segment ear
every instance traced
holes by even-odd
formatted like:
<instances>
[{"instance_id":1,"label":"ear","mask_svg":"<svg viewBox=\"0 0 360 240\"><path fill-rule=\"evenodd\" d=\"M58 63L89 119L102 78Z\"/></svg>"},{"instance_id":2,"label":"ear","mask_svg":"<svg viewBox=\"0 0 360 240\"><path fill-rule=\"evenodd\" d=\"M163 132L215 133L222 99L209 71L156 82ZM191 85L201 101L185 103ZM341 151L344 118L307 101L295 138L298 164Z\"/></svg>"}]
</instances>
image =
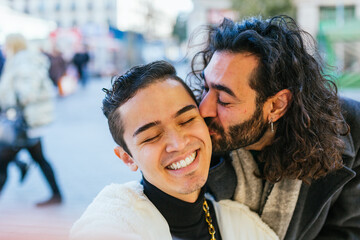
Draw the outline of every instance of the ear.
<instances>
[{"instance_id":1,"label":"ear","mask_svg":"<svg viewBox=\"0 0 360 240\"><path fill-rule=\"evenodd\" d=\"M120 158L129 168L132 171L137 171L138 167L137 165L132 158L122 147L118 146L114 148L114 152L116 156Z\"/></svg>"},{"instance_id":2,"label":"ear","mask_svg":"<svg viewBox=\"0 0 360 240\"><path fill-rule=\"evenodd\" d=\"M270 121L275 122L283 116L287 111L292 99L292 95L291 91L287 89L283 89L276 94L274 96L267 100L267 113L268 111L267 117L267 121Z\"/></svg>"}]
</instances>

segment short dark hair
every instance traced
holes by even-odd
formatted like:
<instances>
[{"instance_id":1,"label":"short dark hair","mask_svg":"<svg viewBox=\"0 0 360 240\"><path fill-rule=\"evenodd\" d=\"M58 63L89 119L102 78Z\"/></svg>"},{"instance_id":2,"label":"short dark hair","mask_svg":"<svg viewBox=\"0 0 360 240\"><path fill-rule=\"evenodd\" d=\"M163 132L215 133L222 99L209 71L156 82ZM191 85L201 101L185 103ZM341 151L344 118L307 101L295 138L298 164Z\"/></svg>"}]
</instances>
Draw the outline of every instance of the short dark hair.
<instances>
[{"instance_id":1,"label":"short dark hair","mask_svg":"<svg viewBox=\"0 0 360 240\"><path fill-rule=\"evenodd\" d=\"M124 149L127 153L131 155L129 150L123 137L124 132L124 128L120 114L120 112L116 110L130 99L135 96L138 91L145 88L154 83L161 82L170 79L180 82L194 100L195 102L195 97L190 89L181 78L177 76L175 68L169 63L165 61L156 61L144 65L140 65L133 67L124 74L119 76L113 77L111 81L112 87L111 89L102 88L106 95L102 102L103 104L102 109L104 114L108 120L109 129L115 142Z\"/></svg>"},{"instance_id":2,"label":"short dark hair","mask_svg":"<svg viewBox=\"0 0 360 240\"><path fill-rule=\"evenodd\" d=\"M293 96L286 114L279 120L275 138L272 145L263 149L258 159L265 161L264 173L263 177L272 182L280 181L284 177L301 179L306 182L324 176L329 172L342 167L342 152L344 144L340 137L348 132L348 127L343 119L337 94L337 87L330 77L325 75L324 70L326 66L318 53L314 39L306 32L300 29L292 18L283 15L264 20L259 17L250 17L239 23L226 18L219 26L208 26L208 39L204 50L197 53L192 61L192 74L202 81L201 72L209 63L215 51L235 53L250 53L257 57L259 63L249 83L250 87L256 91L258 104L264 103L267 99L283 89L291 90ZM195 69L200 65L200 69Z\"/></svg>"}]
</instances>

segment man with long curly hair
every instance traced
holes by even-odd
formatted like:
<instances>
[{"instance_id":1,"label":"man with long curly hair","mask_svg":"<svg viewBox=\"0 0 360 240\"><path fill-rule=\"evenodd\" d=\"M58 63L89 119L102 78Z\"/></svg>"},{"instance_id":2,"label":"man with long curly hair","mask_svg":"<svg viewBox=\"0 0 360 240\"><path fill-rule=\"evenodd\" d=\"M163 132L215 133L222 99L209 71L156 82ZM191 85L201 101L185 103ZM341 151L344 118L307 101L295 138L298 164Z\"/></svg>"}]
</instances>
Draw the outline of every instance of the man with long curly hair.
<instances>
[{"instance_id":1,"label":"man with long curly hair","mask_svg":"<svg viewBox=\"0 0 360 240\"><path fill-rule=\"evenodd\" d=\"M204 49L196 54L192 62L192 72L201 82L203 87L200 97L200 114L204 117L209 128L213 144L213 150L217 157L213 157L208 183L209 190L218 199L231 198L247 205L254 211L283 239L360 239L360 157L359 153L360 141L360 103L353 100L339 98L334 81L324 73L325 68L310 35L298 27L294 20L286 16L277 16L270 19L249 18L237 23L225 18L219 26L209 26L206 32L208 37Z\"/></svg>"}]
</instances>

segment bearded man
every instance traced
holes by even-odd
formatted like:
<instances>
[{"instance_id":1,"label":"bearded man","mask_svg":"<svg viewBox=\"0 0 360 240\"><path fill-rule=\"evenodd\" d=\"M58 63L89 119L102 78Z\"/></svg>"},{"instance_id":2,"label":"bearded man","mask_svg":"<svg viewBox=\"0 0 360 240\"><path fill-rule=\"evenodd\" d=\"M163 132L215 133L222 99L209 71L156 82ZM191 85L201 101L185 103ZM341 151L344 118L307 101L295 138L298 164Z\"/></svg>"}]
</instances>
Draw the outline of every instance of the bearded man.
<instances>
[{"instance_id":1,"label":"bearded man","mask_svg":"<svg viewBox=\"0 0 360 240\"><path fill-rule=\"evenodd\" d=\"M224 157L214 157L208 181L208 189L218 200L231 197L235 200L248 206L254 211L283 239L360 239L360 158L359 154L360 140L359 124L360 120L360 103L353 100L339 98L336 85L324 73L325 69L310 35L299 28L293 19L285 16L278 16L270 19L250 18L238 23L226 18L219 26L209 26L207 42L204 49L196 54L192 62L192 72L202 83L203 89L200 101L200 113L205 119L208 125L213 144L213 152Z\"/></svg>"}]
</instances>

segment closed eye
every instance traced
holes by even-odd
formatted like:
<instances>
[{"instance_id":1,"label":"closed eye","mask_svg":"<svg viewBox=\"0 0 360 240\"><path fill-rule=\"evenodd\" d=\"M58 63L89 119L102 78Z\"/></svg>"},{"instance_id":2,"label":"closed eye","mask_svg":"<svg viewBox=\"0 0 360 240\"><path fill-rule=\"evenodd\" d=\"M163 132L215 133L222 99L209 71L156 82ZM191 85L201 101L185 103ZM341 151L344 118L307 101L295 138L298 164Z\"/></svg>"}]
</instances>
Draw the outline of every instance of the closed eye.
<instances>
[{"instance_id":1,"label":"closed eye","mask_svg":"<svg viewBox=\"0 0 360 240\"><path fill-rule=\"evenodd\" d=\"M159 134L155 136L147 139L142 142L143 143L141 144L146 143L152 142L152 141L157 139L161 134Z\"/></svg>"},{"instance_id":2,"label":"closed eye","mask_svg":"<svg viewBox=\"0 0 360 240\"><path fill-rule=\"evenodd\" d=\"M195 119L195 117L193 117L184 122L181 122L180 125L183 126L189 123Z\"/></svg>"},{"instance_id":3,"label":"closed eye","mask_svg":"<svg viewBox=\"0 0 360 240\"><path fill-rule=\"evenodd\" d=\"M219 99L217 99L217 103L222 106L226 106L230 104L230 103L223 102Z\"/></svg>"}]
</instances>

